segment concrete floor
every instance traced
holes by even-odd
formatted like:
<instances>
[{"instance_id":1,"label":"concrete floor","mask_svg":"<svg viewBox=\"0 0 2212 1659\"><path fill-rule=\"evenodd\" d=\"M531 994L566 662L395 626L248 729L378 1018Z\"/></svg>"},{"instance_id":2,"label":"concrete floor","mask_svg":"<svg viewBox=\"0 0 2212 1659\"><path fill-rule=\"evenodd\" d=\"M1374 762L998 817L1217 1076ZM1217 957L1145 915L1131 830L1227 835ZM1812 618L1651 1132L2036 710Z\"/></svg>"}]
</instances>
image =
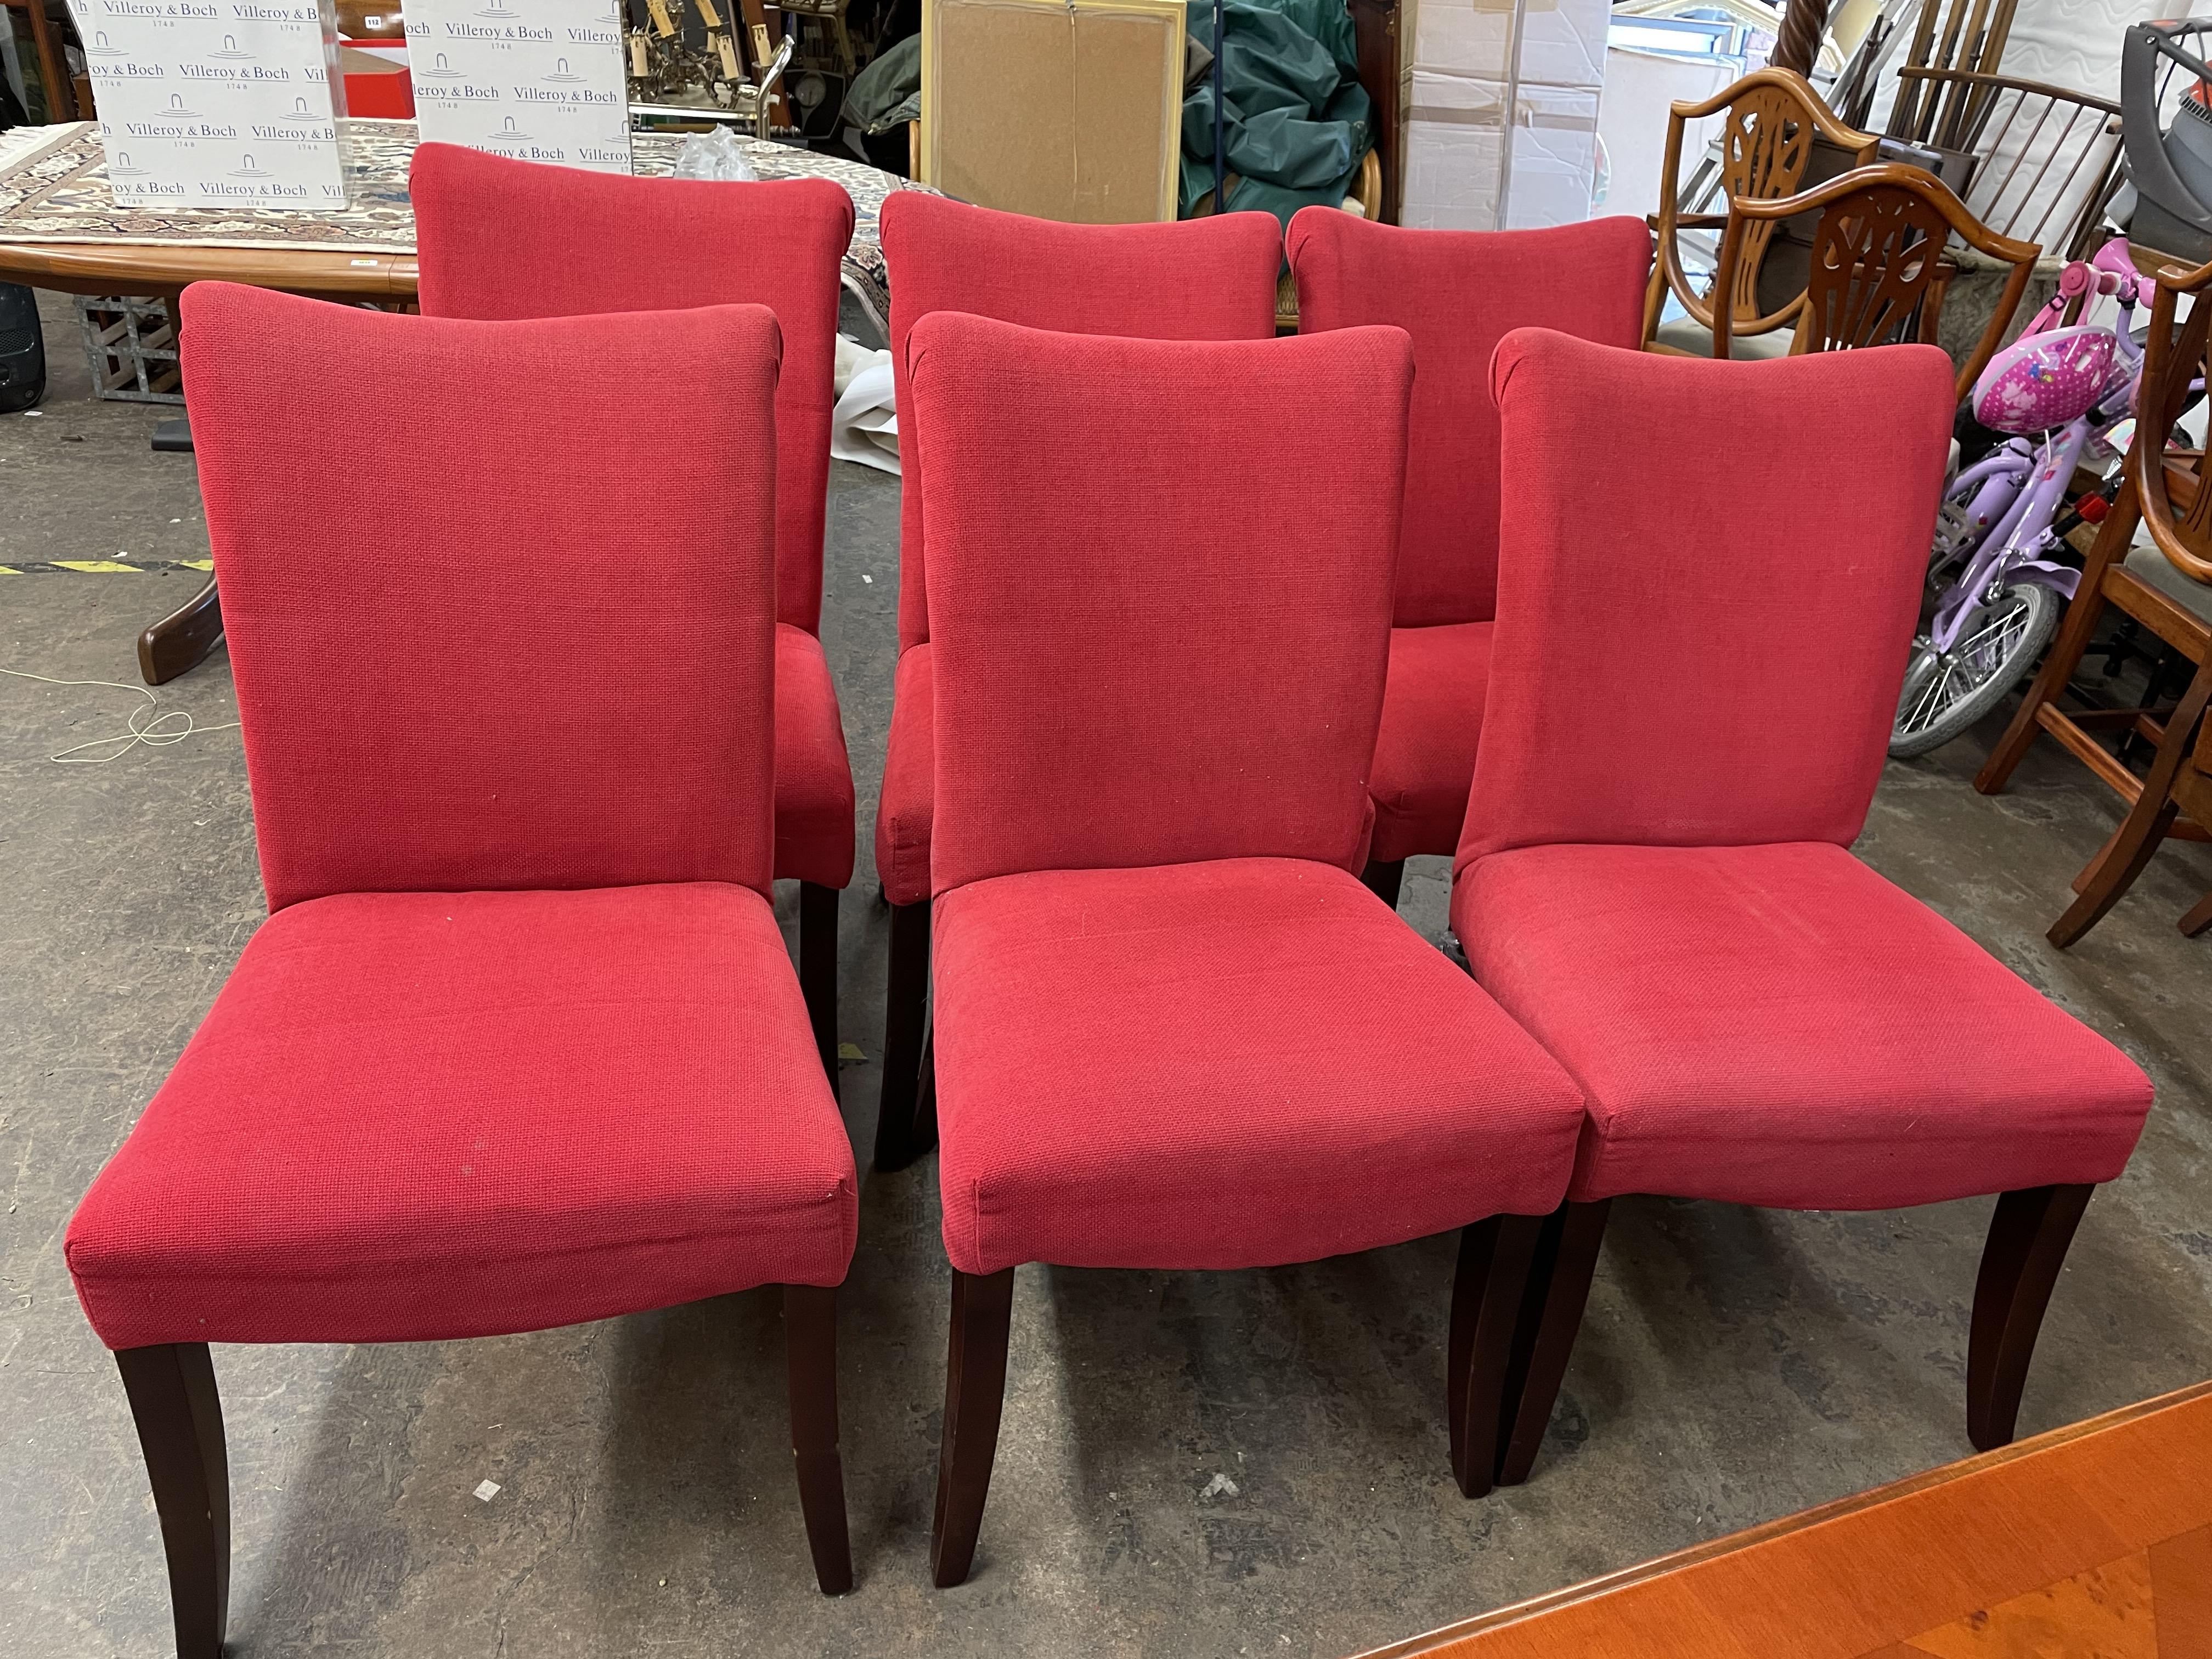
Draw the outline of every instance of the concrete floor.
<instances>
[{"instance_id":1,"label":"concrete floor","mask_svg":"<svg viewBox=\"0 0 2212 1659\"><path fill-rule=\"evenodd\" d=\"M1442 1406L1449 1238L1281 1271L1208 1275L1024 1270L1003 1437L974 1580L949 1594L928 1587L927 1551L947 1302L932 1163L865 1182L860 1249L842 1305L844 1445L859 1589L835 1602L811 1589L787 1449L777 1311L769 1294L521 1338L403 1347L218 1349L235 1494L233 1651L258 1656L330 1648L422 1654L653 1653L1341 1655L1961 1456L1967 1310L1988 1201L1892 1214L1786 1214L1658 1200L1621 1202L1547 1450L1528 1486L1469 1504L1448 1480ZM0 1653L62 1658L170 1650L158 1533L118 1381L75 1304L59 1246L72 1206L178 1054L262 913L238 736L226 731L96 768L49 765L49 752L121 726L129 692L0 683ZM2092 1205L2053 1305L2024 1403L2024 1432L2071 1421L2212 1375L2212 940L2183 941L2172 923L2212 882L2207 848L2171 846L2117 912L2069 954L2041 938L2116 811L2085 773L2042 748L1999 800L1966 787L1988 733L1888 773L1860 851L2147 1066L2160 1098L2130 1173ZM57 390L40 417L0 416L0 560L195 557L205 550L190 459L148 453L153 410L89 400L65 307L53 307ZM840 465L832 480L826 630L862 791L864 850L889 710L896 594L896 481ZM0 577L0 667L133 683L133 636L198 580L182 574ZM886 924L864 877L843 905L843 1033L870 1057L846 1073L845 1109L857 1147L872 1144ZM234 718L229 666L222 653L161 696L210 724ZM1434 860L1409 872L1405 913L1441 939L1447 870ZM373 666L354 688L365 708L380 695Z\"/></svg>"}]
</instances>

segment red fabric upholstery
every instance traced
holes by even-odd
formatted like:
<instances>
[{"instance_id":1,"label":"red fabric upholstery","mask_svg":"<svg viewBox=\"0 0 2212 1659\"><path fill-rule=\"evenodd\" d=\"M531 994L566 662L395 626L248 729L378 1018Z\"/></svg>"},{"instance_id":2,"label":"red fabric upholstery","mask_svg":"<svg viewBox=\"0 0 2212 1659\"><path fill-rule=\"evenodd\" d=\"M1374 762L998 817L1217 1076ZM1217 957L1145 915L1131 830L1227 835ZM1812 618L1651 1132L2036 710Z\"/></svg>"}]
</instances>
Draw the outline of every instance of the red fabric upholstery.
<instances>
[{"instance_id":1,"label":"red fabric upholstery","mask_svg":"<svg viewBox=\"0 0 2212 1659\"><path fill-rule=\"evenodd\" d=\"M781 623L775 629L775 875L842 889L850 882L855 860L855 792L834 682L819 639L799 628Z\"/></svg>"},{"instance_id":2,"label":"red fabric upholstery","mask_svg":"<svg viewBox=\"0 0 2212 1659\"><path fill-rule=\"evenodd\" d=\"M1453 920L1480 982L1562 1062L1589 1097L1589 1115L1571 1196L1582 1200L1640 1191L1778 1207L1852 1209L1901 1206L2051 1183L2098 1182L2122 1172L2152 1100L2149 1080L2117 1048L2053 1006L1951 925L1831 843L1745 847L1534 846L1482 859L1463 875L1454 892Z\"/></svg>"},{"instance_id":3,"label":"red fabric upholstery","mask_svg":"<svg viewBox=\"0 0 2212 1659\"><path fill-rule=\"evenodd\" d=\"M1227 1268L1302 1261L1402 1242L1504 1212L1543 1214L1561 1199L1583 1116L1580 1097L1552 1060L1464 975L1347 874L1318 863L1234 859L1153 869L1024 874L975 883L940 897L935 908L935 1048L945 1248L955 1267L976 1274L1030 1261L1090 1267Z\"/></svg>"},{"instance_id":4,"label":"red fabric upholstery","mask_svg":"<svg viewBox=\"0 0 2212 1659\"><path fill-rule=\"evenodd\" d=\"M923 192L902 191L887 198L880 213L880 234L892 291L890 336L905 487L902 504L899 627L902 649L929 638L921 490L915 487L921 459L908 372L907 336L917 319L935 311L957 311L1061 332L1195 340L1272 338L1282 235L1271 214L1237 213L1191 221L1121 225L1068 225L982 209Z\"/></svg>"},{"instance_id":5,"label":"red fabric upholstery","mask_svg":"<svg viewBox=\"0 0 2212 1659\"><path fill-rule=\"evenodd\" d=\"M778 620L818 632L835 352L843 258L854 227L854 206L842 187L823 179L733 183L619 175L514 160L434 142L415 150L409 185L417 228L420 301L424 315L503 320L633 311L672 311L733 303L764 305L775 313L783 337L783 364L775 400ZM683 401L667 404L662 416L679 420L688 445L696 417ZM652 405L629 403L631 422ZM526 447L517 455L534 472L536 462ZM699 465L687 448L681 465Z\"/></svg>"},{"instance_id":6,"label":"red fabric upholstery","mask_svg":"<svg viewBox=\"0 0 2212 1659\"><path fill-rule=\"evenodd\" d=\"M1697 845L1855 839L1883 763L1919 598L1954 409L1948 361L1933 346L1901 346L1746 364L1615 350L1536 330L1508 336L1492 368L1502 421L1503 473L1516 482L1502 505L1498 611L1482 733L1457 867L1510 847L1563 842ZM1808 411L1832 412L1833 425L1807 428Z\"/></svg>"},{"instance_id":7,"label":"red fabric upholstery","mask_svg":"<svg viewBox=\"0 0 2212 1659\"><path fill-rule=\"evenodd\" d=\"M1444 854L1455 848L1463 819L1486 694L1493 623L1480 622L1392 629L1388 675L1370 787L1376 812L1370 859L1388 863L1416 854Z\"/></svg>"},{"instance_id":8,"label":"red fabric upholstery","mask_svg":"<svg viewBox=\"0 0 2212 1659\"><path fill-rule=\"evenodd\" d=\"M1401 628L1483 621L1494 617L1500 475L1498 416L1490 395L1490 362L1501 338L1519 327L1543 328L1629 350L1638 347L1653 243L1642 220L1618 216L1551 228L1490 233L1401 228L1329 208L1308 207L1292 217L1285 242L1297 289L1302 333L1370 325L1401 326L1413 338L1416 373L1409 434L1395 623ZM1595 432L1613 430L1612 416L1598 408L1584 411ZM1450 842L1422 851L1450 853Z\"/></svg>"},{"instance_id":9,"label":"red fabric upholstery","mask_svg":"<svg viewBox=\"0 0 2212 1659\"><path fill-rule=\"evenodd\" d=\"M1356 867L1364 855L1370 811L1365 787L1382 691L1411 354L1401 331L1375 328L1279 342L1179 343L1049 333L943 311L916 323L906 346L915 409L931 458L921 480L938 555L932 580L935 755L931 856L934 892L1014 871L1170 864L1213 858L1294 857ZM1333 428L1331 488L1310 490L1305 449L1324 410ZM1237 480L1236 512L1224 514L1221 479Z\"/></svg>"},{"instance_id":10,"label":"red fabric upholstery","mask_svg":"<svg viewBox=\"0 0 2212 1659\"><path fill-rule=\"evenodd\" d=\"M814 635L819 624L835 351L843 258L854 230L854 207L842 187L821 179L732 183L634 178L512 160L434 142L416 149L409 185L417 221L422 310L428 315L507 319L757 302L776 313L784 346L775 401L777 617L785 626ZM849 882L854 857L854 787L835 685L819 651L780 636L776 655L776 876L842 888Z\"/></svg>"},{"instance_id":11,"label":"red fabric upholstery","mask_svg":"<svg viewBox=\"0 0 2212 1659\"><path fill-rule=\"evenodd\" d=\"M931 684L927 659L908 667L914 653L929 637L922 529L920 442L907 367L907 337L916 319L936 310L952 310L1074 333L1184 339L1268 339L1273 336L1276 279L1281 256L1279 228L1271 214L1240 213L1185 222L1109 226L1066 225L979 208L921 192L896 192L883 204L880 235L893 286L890 333L902 464L899 634L902 653L876 831L877 868L887 897L893 903L921 902L928 896L932 710L907 704L910 683L927 699Z\"/></svg>"},{"instance_id":12,"label":"red fabric upholstery","mask_svg":"<svg viewBox=\"0 0 2212 1659\"><path fill-rule=\"evenodd\" d=\"M552 1327L717 1295L763 1283L838 1284L853 1249L857 1213L854 1167L771 908L750 889L705 883L571 892L347 895L312 900L279 912L256 935L176 1068L84 1200L67 1235L67 1258L91 1323L109 1347L196 1341L381 1341L453 1338Z\"/></svg>"},{"instance_id":13,"label":"red fabric upholstery","mask_svg":"<svg viewBox=\"0 0 2212 1659\"><path fill-rule=\"evenodd\" d=\"M1489 656L1486 623L1495 616L1500 482L1498 415L1490 395L1490 362L1498 342L1512 329L1539 326L1630 350L1638 347L1652 243L1644 222L1622 216L1551 228L1492 234L1386 227L1332 208L1306 208L1292 218L1286 240L1304 333L1374 324L1401 326L1413 337L1415 363L1389 682L1378 738L1373 787L1377 811L1373 859L1389 863L1415 854L1450 855L1458 845L1474 767Z\"/></svg>"},{"instance_id":14,"label":"red fabric upholstery","mask_svg":"<svg viewBox=\"0 0 2212 1659\"><path fill-rule=\"evenodd\" d=\"M930 829L933 786L934 658L932 646L926 641L905 649L897 660L884 773L875 823L875 860L886 901L896 906L927 902L930 896Z\"/></svg>"},{"instance_id":15,"label":"red fabric upholstery","mask_svg":"<svg viewBox=\"0 0 2212 1659\"><path fill-rule=\"evenodd\" d=\"M270 908L343 891L592 887L700 879L768 887L772 860L773 460L755 441L775 395L777 324L759 307L495 324L396 316L206 283L186 294L184 359L199 470L237 689ZM665 465L665 434L633 418L640 403L684 408L690 428L684 466ZM343 362L345 373L301 377L310 362Z\"/></svg>"}]
</instances>

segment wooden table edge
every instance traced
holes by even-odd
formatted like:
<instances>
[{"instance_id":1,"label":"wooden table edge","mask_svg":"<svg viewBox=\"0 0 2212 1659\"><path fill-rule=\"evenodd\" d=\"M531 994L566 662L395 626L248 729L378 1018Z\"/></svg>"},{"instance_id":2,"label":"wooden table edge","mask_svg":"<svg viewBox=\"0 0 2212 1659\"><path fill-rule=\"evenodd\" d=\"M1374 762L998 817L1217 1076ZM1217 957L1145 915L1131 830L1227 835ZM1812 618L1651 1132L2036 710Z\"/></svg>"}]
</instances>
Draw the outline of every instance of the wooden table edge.
<instances>
[{"instance_id":1,"label":"wooden table edge","mask_svg":"<svg viewBox=\"0 0 2212 1659\"><path fill-rule=\"evenodd\" d=\"M197 281L226 281L301 294L375 299L412 299L416 292L417 263L415 254L392 252L351 254L325 250L257 249L146 242L66 243L0 240L0 279L86 295L173 293Z\"/></svg>"},{"instance_id":2,"label":"wooden table edge","mask_svg":"<svg viewBox=\"0 0 2212 1659\"><path fill-rule=\"evenodd\" d=\"M1688 1547L1637 1565L1534 1596L1413 1637L1361 1652L1355 1659L1406 1659L1445 1654L1462 1641L1583 1602L1595 1601L1681 1569L1873 1509L1886 1503L2027 1458L2046 1454L2094 1433L2119 1427L2170 1408L2212 1396L2211 1380L2051 1431L2011 1445L1932 1468L1875 1488Z\"/></svg>"}]
</instances>

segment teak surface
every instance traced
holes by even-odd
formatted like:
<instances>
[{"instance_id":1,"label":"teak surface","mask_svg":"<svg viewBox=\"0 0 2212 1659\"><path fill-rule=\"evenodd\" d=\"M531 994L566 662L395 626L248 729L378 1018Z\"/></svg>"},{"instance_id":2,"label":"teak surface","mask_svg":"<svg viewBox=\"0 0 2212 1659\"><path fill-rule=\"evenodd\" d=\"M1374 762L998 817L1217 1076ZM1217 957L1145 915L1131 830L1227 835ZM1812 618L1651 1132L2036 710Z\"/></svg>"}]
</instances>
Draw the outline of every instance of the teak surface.
<instances>
[{"instance_id":1,"label":"teak surface","mask_svg":"<svg viewBox=\"0 0 2212 1659\"><path fill-rule=\"evenodd\" d=\"M2021 1659L2064 1653L2119 1659L2204 1659L2212 1655L2212 1382L2208 1382L1390 1646L1367 1659L1550 1659L1601 1654L1608 1659L1744 1659L1788 1653L1795 1659Z\"/></svg>"}]
</instances>

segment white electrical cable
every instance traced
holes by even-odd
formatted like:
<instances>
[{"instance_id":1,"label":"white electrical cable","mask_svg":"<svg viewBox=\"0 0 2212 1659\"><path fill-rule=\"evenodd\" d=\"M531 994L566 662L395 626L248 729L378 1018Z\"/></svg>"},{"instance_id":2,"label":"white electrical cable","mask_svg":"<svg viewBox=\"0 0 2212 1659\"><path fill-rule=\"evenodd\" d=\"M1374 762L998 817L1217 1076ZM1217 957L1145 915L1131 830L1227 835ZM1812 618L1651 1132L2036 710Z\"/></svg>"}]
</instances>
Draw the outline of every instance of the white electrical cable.
<instances>
[{"instance_id":1,"label":"white electrical cable","mask_svg":"<svg viewBox=\"0 0 2212 1659\"><path fill-rule=\"evenodd\" d=\"M194 735L240 728L238 721L218 726L201 726L184 709L172 709L146 718L149 710L159 708L158 698L144 687L121 683L58 678L2 667L0 674L61 687L95 687L135 692L146 700L144 705L131 711L125 732L76 744L47 757L52 763L69 764L99 764L118 759L141 744L155 749L172 745ZM113 748L112 753L87 755L82 750ZM181 720L181 726L167 723Z\"/></svg>"}]
</instances>

